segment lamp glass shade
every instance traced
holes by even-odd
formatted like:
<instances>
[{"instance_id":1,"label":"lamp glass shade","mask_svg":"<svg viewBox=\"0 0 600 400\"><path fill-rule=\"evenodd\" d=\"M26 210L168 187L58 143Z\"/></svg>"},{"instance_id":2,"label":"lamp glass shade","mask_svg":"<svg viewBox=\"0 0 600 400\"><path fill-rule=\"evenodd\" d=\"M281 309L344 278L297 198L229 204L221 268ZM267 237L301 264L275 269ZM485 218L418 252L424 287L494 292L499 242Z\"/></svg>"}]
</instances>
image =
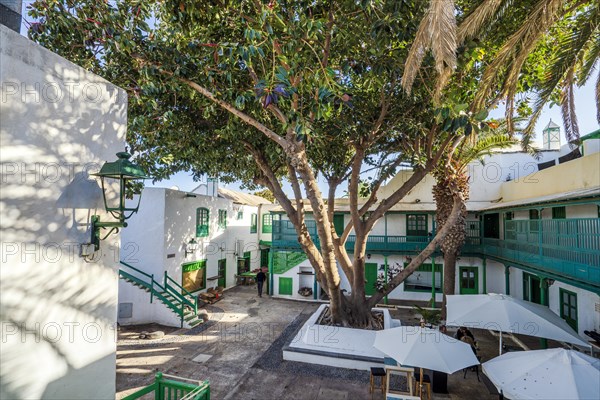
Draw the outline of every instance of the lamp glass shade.
<instances>
[{"instance_id":1,"label":"lamp glass shade","mask_svg":"<svg viewBox=\"0 0 600 400\"><path fill-rule=\"evenodd\" d=\"M98 173L92 175L100 177L104 200L105 210L109 212L116 218L123 221L131 217L133 213L137 212L141 198L140 195L136 207L126 207L125 202L127 183L129 181L148 179L141 167L128 160L132 156L126 152L120 152L116 154L118 158L115 162L106 162L102 167ZM105 179L113 179L118 181L119 186L116 200L118 204L115 206L109 206L109 202L107 198L107 189L105 185ZM126 216L125 212L131 212Z\"/></svg>"}]
</instances>

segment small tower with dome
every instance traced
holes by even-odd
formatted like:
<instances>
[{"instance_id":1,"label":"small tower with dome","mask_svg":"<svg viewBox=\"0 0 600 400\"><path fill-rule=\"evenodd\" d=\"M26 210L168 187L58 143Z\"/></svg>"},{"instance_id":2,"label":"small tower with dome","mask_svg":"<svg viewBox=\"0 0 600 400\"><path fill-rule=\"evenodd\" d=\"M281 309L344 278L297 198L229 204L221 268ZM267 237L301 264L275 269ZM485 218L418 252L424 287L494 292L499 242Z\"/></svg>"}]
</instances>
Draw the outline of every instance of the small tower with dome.
<instances>
[{"instance_id":1,"label":"small tower with dome","mask_svg":"<svg viewBox=\"0 0 600 400\"><path fill-rule=\"evenodd\" d=\"M549 123L543 130L543 150L559 150L561 145L560 140L560 127L556 124L550 119Z\"/></svg>"}]
</instances>

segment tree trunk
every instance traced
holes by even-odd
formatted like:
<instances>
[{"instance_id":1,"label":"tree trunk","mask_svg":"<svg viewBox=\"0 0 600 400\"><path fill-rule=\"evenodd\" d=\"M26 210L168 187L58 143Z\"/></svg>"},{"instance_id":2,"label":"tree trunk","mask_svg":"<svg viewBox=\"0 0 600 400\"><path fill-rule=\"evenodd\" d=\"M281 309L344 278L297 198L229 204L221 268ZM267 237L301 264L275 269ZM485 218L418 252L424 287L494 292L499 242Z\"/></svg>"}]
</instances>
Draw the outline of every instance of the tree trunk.
<instances>
[{"instance_id":1,"label":"tree trunk","mask_svg":"<svg viewBox=\"0 0 600 400\"><path fill-rule=\"evenodd\" d=\"M444 254L444 267L443 290L443 300L441 317L442 321L446 319L446 307L447 295L451 295L455 294L456 274L456 270L457 252L449 252Z\"/></svg>"},{"instance_id":2,"label":"tree trunk","mask_svg":"<svg viewBox=\"0 0 600 400\"><path fill-rule=\"evenodd\" d=\"M455 188L461 193L461 197L460 213L454 225L450 230L444 241L441 243L440 248L444 256L443 274L444 273L442 314L441 316L442 320L446 320L446 307L447 295L455 294L456 263L466 236L465 223L467 213L466 204L469 194L468 178L464 173L450 174L445 171L435 174L437 182L433 189L433 193L436 204L436 221L439 226L445 224L449 217L452 210L452 206L455 196L451 188Z\"/></svg>"}]
</instances>

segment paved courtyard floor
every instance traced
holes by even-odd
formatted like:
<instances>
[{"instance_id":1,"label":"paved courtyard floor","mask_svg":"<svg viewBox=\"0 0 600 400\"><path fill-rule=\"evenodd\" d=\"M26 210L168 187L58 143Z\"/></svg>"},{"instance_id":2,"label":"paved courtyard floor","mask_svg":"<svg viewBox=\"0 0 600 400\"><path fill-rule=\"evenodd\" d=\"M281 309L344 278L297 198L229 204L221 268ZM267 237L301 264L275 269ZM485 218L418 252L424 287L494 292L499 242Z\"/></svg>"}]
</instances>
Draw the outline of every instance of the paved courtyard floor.
<instances>
[{"instance_id":1,"label":"paved courtyard floor","mask_svg":"<svg viewBox=\"0 0 600 400\"><path fill-rule=\"evenodd\" d=\"M163 327L167 336L156 340L137 339L138 333L144 330L160 329L160 326L124 327L120 331L117 352L117 398L121 398L151 383L156 371L197 380L210 380L211 399L271 400L282 399L315 400L360 399L383 399L381 392L369 393L369 372L333 368L282 360L282 346L291 339L307 318L315 311L319 304L270 298L264 295L258 298L253 287L239 286L226 291L222 300L207 308L211 315L211 321L190 330L183 330ZM460 371L449 376L448 383L449 394L434 394L434 399L497 399L498 395L491 395L484 383L478 381L475 372L468 372L465 379ZM475 335L484 361L496 356L498 351L498 339L483 331L476 331ZM403 325L416 325L418 321L410 309L391 310L393 318L400 318Z\"/></svg>"}]
</instances>

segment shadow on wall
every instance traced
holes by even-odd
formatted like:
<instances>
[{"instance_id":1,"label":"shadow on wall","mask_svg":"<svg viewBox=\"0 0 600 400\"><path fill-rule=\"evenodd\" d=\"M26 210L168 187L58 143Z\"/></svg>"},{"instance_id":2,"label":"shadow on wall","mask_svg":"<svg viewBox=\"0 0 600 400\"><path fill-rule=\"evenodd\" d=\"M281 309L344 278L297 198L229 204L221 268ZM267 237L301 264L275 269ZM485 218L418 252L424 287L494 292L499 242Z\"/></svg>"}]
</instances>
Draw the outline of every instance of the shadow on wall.
<instances>
[{"instance_id":1,"label":"shadow on wall","mask_svg":"<svg viewBox=\"0 0 600 400\"><path fill-rule=\"evenodd\" d=\"M86 263L79 256L79 245L90 240L90 216L97 213L104 216L98 184L89 174L98 171L104 161L113 161L116 151L123 151L126 128L127 99L125 92L0 25L0 79L2 83L0 130L2 150L0 205L2 216L0 220L2 255L0 274L0 318L1 322L0 399L41 398L50 382L71 381L63 386L64 394L54 394L63 398L72 392L67 386L88 385L75 397L114 398L114 362L102 362L107 357L114 357L116 344L114 327L117 304L117 275L114 266L118 260L118 246L114 237L102 244L104 252L97 263ZM83 379L76 371L97 370Z\"/></svg>"},{"instance_id":2,"label":"shadow on wall","mask_svg":"<svg viewBox=\"0 0 600 400\"><path fill-rule=\"evenodd\" d=\"M115 311L117 297L114 271L92 264L82 266L77 264L65 265L41 263L34 268L19 273L5 274L0 282L0 318L2 326L2 356L0 360L0 398L12 399L27 398L40 398L49 381L59 379L72 371L87 368L102 358L109 356L114 360L114 348L116 341ZM110 398L114 396L114 382L102 382L100 386L108 387L108 396L90 396L94 398ZM72 385L78 381L69 376ZM87 391L94 389L88 386Z\"/></svg>"}]
</instances>

